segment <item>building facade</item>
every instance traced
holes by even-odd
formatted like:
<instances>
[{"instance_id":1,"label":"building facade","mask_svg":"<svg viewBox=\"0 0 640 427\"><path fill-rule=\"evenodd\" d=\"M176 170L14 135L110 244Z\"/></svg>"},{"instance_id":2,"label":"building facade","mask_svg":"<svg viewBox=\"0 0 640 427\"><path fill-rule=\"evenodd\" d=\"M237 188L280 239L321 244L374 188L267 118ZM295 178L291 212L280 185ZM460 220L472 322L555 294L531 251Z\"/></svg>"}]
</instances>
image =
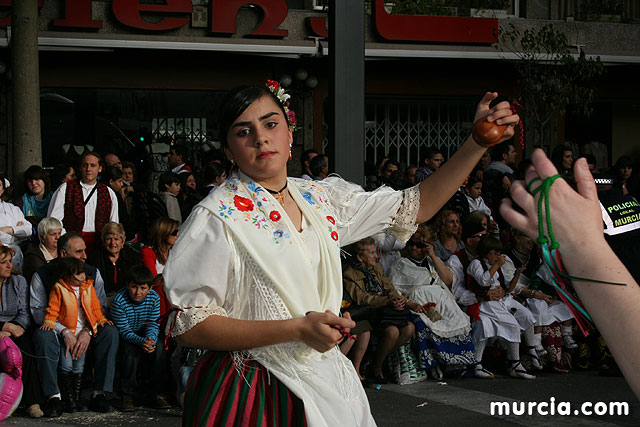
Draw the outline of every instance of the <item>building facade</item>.
<instances>
[{"instance_id":1,"label":"building facade","mask_svg":"<svg viewBox=\"0 0 640 427\"><path fill-rule=\"evenodd\" d=\"M339 156L341 142L328 139L328 110L335 101L329 98L329 63L328 14L321 1L254 0L250 1L186 0L141 1L111 0L39 0L39 51L43 164L51 167L88 146L100 151L122 153L124 157L149 149L152 142L181 139L189 142L196 157L202 146L216 147L218 138L216 126L217 109L224 91L241 84L259 84L269 79L288 81L300 127L295 136L295 154L312 147ZM606 150L609 163L624 153L638 156L640 127L640 29L637 2L622 1L619 16L588 15L579 1L506 1L503 10L457 8L450 16L394 15L391 5L373 0L366 5L365 26L365 140L362 147L368 164L388 155L406 164L417 164L425 147L435 145L450 155L470 132L475 105L486 90L497 91L513 100L520 95L513 61L517 56L495 48L495 31L507 25L535 29L549 23L566 34L577 55L599 56L607 72L595 83L598 91L594 115L588 120L559 115L543 145L548 148L567 139L579 146L597 141ZM10 2L5 0L0 7L0 89L0 166L12 176L12 152L11 119L11 69L9 49L20 41L11 39Z\"/></svg>"}]
</instances>

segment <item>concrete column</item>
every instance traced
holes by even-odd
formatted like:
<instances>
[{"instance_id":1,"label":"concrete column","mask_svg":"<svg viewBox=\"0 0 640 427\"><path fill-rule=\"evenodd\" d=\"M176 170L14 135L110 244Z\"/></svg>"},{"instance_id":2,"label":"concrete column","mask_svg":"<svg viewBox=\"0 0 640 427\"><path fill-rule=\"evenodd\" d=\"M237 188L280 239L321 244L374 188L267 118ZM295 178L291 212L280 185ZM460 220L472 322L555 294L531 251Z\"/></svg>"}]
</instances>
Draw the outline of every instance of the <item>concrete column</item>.
<instances>
[{"instance_id":1,"label":"concrete column","mask_svg":"<svg viewBox=\"0 0 640 427\"><path fill-rule=\"evenodd\" d=\"M364 184L364 155L365 77L364 0L331 0L329 8L329 55L330 59L329 92L331 105L330 136L335 146L335 171L347 180L360 184Z\"/></svg>"},{"instance_id":2,"label":"concrete column","mask_svg":"<svg viewBox=\"0 0 640 427\"><path fill-rule=\"evenodd\" d=\"M33 164L42 164L40 121L38 37L38 0L21 0L13 1L11 21L11 56L12 78L13 118L13 157L9 164L14 167L10 173L15 179L29 166Z\"/></svg>"}]
</instances>

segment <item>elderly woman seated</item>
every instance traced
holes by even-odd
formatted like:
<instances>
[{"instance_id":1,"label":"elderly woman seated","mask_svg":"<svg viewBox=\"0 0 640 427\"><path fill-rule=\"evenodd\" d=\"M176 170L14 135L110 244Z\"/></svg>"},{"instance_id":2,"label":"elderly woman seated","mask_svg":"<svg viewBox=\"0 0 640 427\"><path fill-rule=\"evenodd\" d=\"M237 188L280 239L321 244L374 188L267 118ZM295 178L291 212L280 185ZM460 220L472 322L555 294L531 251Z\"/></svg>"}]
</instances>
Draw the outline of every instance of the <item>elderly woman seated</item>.
<instances>
[{"instance_id":1,"label":"elderly woman seated","mask_svg":"<svg viewBox=\"0 0 640 427\"><path fill-rule=\"evenodd\" d=\"M411 320L416 328L415 342L418 347L418 358L421 369L428 369L432 377L439 380L443 377L443 368L447 367L451 370L458 369L462 370L475 365L474 349L470 334L471 327L469 318L458 306L450 289L453 279L453 272L435 254L433 244L433 233L429 227L421 225L406 245L403 257L390 267L389 279L401 294L425 308L427 313L411 314Z\"/></svg>"},{"instance_id":2,"label":"elderly woman seated","mask_svg":"<svg viewBox=\"0 0 640 427\"><path fill-rule=\"evenodd\" d=\"M423 307L399 294L384 273L381 265L378 261L377 251L375 241L369 237L355 243L351 248L352 256L349 267L343 272L344 289L353 303L361 306L370 305L377 308L375 316L370 321L379 340L373 359L372 368L373 380L379 383L386 383L382 371L384 361L388 355L397 350L413 336L415 330L414 326L408 319L409 313L408 308L417 311L424 312Z\"/></svg>"},{"instance_id":3,"label":"elderly woman seated","mask_svg":"<svg viewBox=\"0 0 640 427\"><path fill-rule=\"evenodd\" d=\"M140 263L138 254L128 246L124 246L125 238L125 230L121 223L109 222L103 227L101 238L101 245L87 258L87 263L97 268L104 280L104 285L107 298L109 298L122 287L126 285L126 278L131 267Z\"/></svg>"},{"instance_id":4,"label":"elderly woman seated","mask_svg":"<svg viewBox=\"0 0 640 427\"><path fill-rule=\"evenodd\" d=\"M37 225L38 241L30 243L24 254L23 274L29 283L34 272L58 256L57 247L57 242L61 235L63 226L59 220L53 217L45 217Z\"/></svg>"}]
</instances>

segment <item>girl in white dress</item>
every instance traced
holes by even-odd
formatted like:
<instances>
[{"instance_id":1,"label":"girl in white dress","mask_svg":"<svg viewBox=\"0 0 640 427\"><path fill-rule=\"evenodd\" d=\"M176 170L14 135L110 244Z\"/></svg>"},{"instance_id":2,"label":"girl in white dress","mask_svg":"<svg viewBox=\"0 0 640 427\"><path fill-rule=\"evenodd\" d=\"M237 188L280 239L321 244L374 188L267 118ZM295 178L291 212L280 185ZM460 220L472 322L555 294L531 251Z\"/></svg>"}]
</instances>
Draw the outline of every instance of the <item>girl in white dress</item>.
<instances>
[{"instance_id":1,"label":"girl in white dress","mask_svg":"<svg viewBox=\"0 0 640 427\"><path fill-rule=\"evenodd\" d=\"M467 272L475 282L470 285L481 299L483 292L500 288L504 289L504 295L499 299L485 299L480 302L480 320L473 324L473 339L476 350L476 358L480 363L488 339L498 337L507 342L508 371L511 376L524 379L532 379L536 377L527 372L520 361L519 345L521 332L525 332L526 344L533 344L533 327L536 323L536 319L529 310L513 298L512 293L523 269L518 269L512 277L507 277L501 267L506 263L505 256L501 255L502 245L498 240L491 237L485 237L477 246L478 257L470 263ZM539 362L535 366L541 369Z\"/></svg>"},{"instance_id":2,"label":"girl in white dress","mask_svg":"<svg viewBox=\"0 0 640 427\"><path fill-rule=\"evenodd\" d=\"M272 90L262 87L237 88L228 94L222 104L219 128L229 156L239 169L197 205L187 220L165 266L164 275L167 296L177 311L168 327L181 345L212 350L199 361L192 374L185 399L183 425L244 425L248 424L329 426L340 425L375 426L366 397L353 367L337 346L354 322L337 316L342 298L340 247L388 228L400 241L406 241L413 233L416 224L426 221L448 200L486 150L470 137L457 154L427 181L404 192L385 188L369 193L336 177L316 182L286 178L292 135L283 92L272 82ZM503 139L509 138L519 118L511 113L508 103L503 102L490 109L489 104L498 94L488 92L479 104L475 119L487 118L507 127Z\"/></svg>"}]
</instances>

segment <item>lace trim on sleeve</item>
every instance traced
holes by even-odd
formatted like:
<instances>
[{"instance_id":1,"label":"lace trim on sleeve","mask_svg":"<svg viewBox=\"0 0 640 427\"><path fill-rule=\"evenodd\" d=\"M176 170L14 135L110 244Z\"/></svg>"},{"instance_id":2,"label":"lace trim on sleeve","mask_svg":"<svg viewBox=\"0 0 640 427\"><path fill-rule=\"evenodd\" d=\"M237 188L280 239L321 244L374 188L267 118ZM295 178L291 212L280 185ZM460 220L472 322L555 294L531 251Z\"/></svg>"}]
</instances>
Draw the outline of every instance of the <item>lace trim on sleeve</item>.
<instances>
[{"instance_id":1,"label":"lace trim on sleeve","mask_svg":"<svg viewBox=\"0 0 640 427\"><path fill-rule=\"evenodd\" d=\"M408 241L410 237L414 234L417 229L416 221L420 205L420 193L419 186L416 185L403 191L403 199L401 204L397 211L393 220L393 224L388 231L394 235L397 240L404 242Z\"/></svg>"},{"instance_id":2,"label":"lace trim on sleeve","mask_svg":"<svg viewBox=\"0 0 640 427\"><path fill-rule=\"evenodd\" d=\"M217 315L225 317L228 317L225 309L217 306L210 307L190 307L179 309L175 312L175 316L170 316L167 326L167 333L170 333L174 337L183 334L192 328L212 315Z\"/></svg>"}]
</instances>

